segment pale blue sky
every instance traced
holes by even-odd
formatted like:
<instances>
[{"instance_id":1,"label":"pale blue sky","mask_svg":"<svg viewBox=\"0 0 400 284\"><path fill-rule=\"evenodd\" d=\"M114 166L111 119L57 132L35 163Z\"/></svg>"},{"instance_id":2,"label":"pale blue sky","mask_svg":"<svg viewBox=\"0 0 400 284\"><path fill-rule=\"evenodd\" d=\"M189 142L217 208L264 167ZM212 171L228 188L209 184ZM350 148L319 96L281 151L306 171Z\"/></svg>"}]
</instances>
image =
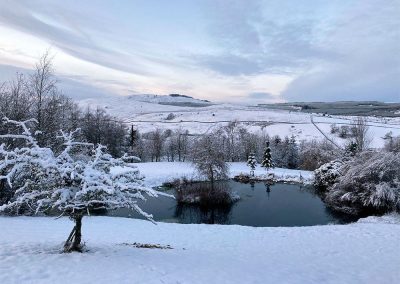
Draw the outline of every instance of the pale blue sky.
<instances>
[{"instance_id":1,"label":"pale blue sky","mask_svg":"<svg viewBox=\"0 0 400 284\"><path fill-rule=\"evenodd\" d=\"M49 46L55 57L55 67L68 93L76 98L106 94L125 95L137 93L152 93L159 94L180 93L214 101L242 102L247 103L290 101L373 100L400 101L400 0L340 0L335 1L301 0L285 1L241 0L155 1L100 1L0 0L0 75L5 78L17 68L29 68Z\"/></svg>"}]
</instances>

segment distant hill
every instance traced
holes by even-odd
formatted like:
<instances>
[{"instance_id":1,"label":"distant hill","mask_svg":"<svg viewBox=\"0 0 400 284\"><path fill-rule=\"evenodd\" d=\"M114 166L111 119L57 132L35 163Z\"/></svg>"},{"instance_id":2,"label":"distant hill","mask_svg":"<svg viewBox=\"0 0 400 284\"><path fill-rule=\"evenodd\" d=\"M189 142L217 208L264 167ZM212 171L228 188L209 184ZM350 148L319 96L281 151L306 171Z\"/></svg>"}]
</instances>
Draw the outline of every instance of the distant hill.
<instances>
[{"instance_id":1,"label":"distant hill","mask_svg":"<svg viewBox=\"0 0 400 284\"><path fill-rule=\"evenodd\" d=\"M168 105L186 107L201 107L210 106L211 102L204 100L196 99L192 97L184 95L179 94L161 95L147 94L142 95L132 95L128 97L128 99L142 102L153 103L164 105Z\"/></svg>"},{"instance_id":2,"label":"distant hill","mask_svg":"<svg viewBox=\"0 0 400 284\"><path fill-rule=\"evenodd\" d=\"M387 103L375 101L340 101L336 102L297 102L289 103L267 104L260 104L259 106L271 109L294 110L309 113L319 113L331 115L344 115L367 116L390 117L400 117L400 103Z\"/></svg>"}]
</instances>

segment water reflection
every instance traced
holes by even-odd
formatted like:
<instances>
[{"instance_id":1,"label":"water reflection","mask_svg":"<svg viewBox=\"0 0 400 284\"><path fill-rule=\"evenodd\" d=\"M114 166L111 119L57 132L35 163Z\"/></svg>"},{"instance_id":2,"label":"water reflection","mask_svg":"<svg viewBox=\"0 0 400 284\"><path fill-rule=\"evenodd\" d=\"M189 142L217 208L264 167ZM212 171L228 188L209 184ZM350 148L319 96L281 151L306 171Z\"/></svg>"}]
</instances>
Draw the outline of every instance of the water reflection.
<instances>
[{"instance_id":1,"label":"water reflection","mask_svg":"<svg viewBox=\"0 0 400 284\"><path fill-rule=\"evenodd\" d=\"M231 181L225 183L232 192L238 194L241 199L237 202L229 205L211 206L204 206L193 204L178 204L174 199L163 197L155 199L149 198L147 202L138 202L138 205L145 211L153 214L156 221L187 223L228 224L234 224L252 226L299 226L320 225L334 223L348 223L358 219L344 214L339 214L327 208L318 195L315 194L313 187L290 184L275 184L258 182L247 184ZM136 213L126 209L121 209L116 211L108 212L108 215L127 217L140 218ZM169 191L169 193L174 193L174 191Z\"/></svg>"},{"instance_id":2,"label":"water reflection","mask_svg":"<svg viewBox=\"0 0 400 284\"><path fill-rule=\"evenodd\" d=\"M175 212L174 217L180 220L181 223L193 223L216 224L230 224L232 204L228 205L220 206L202 206L191 204L177 204Z\"/></svg>"}]
</instances>

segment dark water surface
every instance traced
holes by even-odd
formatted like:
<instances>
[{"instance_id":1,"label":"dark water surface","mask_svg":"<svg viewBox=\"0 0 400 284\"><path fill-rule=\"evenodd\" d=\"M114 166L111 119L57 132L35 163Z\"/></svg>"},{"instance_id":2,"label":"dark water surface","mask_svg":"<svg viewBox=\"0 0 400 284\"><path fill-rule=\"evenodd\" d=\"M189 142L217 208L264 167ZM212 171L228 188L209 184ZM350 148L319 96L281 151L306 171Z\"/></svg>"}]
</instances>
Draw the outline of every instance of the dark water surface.
<instances>
[{"instance_id":1,"label":"dark water surface","mask_svg":"<svg viewBox=\"0 0 400 284\"><path fill-rule=\"evenodd\" d=\"M156 199L151 197L145 202L138 203L144 211L153 214L155 220L165 222L186 223L233 224L251 226L300 226L319 225L335 223L348 223L357 220L349 216L340 215L329 210L315 193L313 187L307 187L291 184L276 184L268 186L260 182L253 185L240 183L233 181L226 181L227 185L232 191L240 196L240 200L230 206L226 206L214 208L200 207L199 205L179 204L172 198L162 197ZM114 216L140 218L139 214L127 209L119 209L119 210L107 212L107 215ZM173 193L173 190L168 192Z\"/></svg>"}]
</instances>

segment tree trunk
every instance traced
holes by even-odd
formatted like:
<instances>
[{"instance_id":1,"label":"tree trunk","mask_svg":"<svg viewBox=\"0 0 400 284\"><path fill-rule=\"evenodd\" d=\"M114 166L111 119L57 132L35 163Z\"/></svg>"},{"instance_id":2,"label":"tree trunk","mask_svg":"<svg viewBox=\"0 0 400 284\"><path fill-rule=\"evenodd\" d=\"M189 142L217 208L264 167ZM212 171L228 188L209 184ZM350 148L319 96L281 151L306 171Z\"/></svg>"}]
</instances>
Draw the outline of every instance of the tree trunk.
<instances>
[{"instance_id":1,"label":"tree trunk","mask_svg":"<svg viewBox=\"0 0 400 284\"><path fill-rule=\"evenodd\" d=\"M82 220L83 216L84 215L81 214L73 216L74 222L75 220L75 225L64 246L64 252L82 252L81 238L82 240L81 234Z\"/></svg>"},{"instance_id":2,"label":"tree trunk","mask_svg":"<svg viewBox=\"0 0 400 284\"><path fill-rule=\"evenodd\" d=\"M213 169L211 165L209 165L210 175L211 189L214 190L214 174Z\"/></svg>"}]
</instances>

